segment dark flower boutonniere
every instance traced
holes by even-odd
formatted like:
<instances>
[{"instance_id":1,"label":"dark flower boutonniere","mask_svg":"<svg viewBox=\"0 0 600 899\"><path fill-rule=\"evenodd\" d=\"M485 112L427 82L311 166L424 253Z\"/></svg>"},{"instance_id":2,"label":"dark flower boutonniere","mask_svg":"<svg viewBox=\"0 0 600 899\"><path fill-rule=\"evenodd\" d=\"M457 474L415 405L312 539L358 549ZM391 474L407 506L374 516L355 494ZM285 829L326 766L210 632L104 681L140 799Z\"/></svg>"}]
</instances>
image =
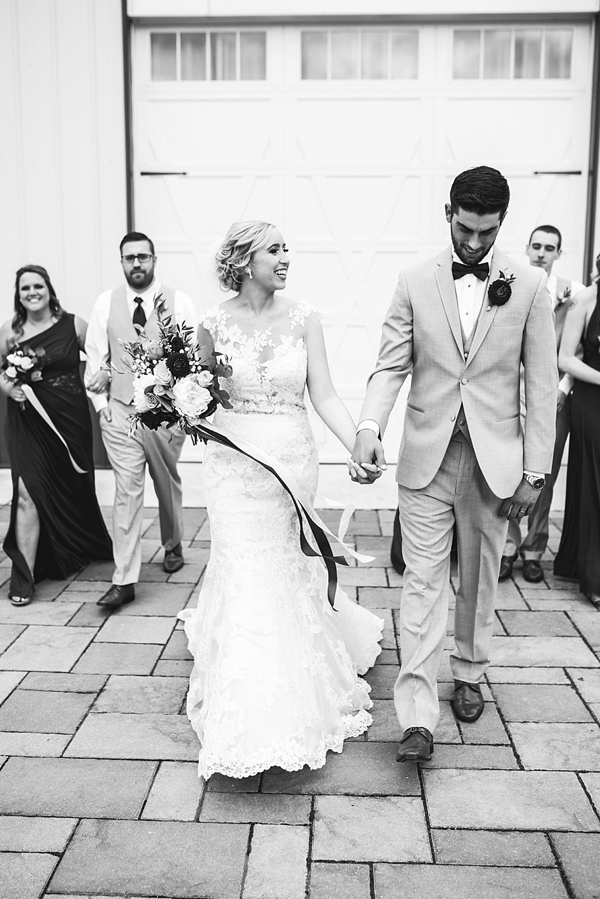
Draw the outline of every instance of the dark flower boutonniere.
<instances>
[{"instance_id":1,"label":"dark flower boutonniere","mask_svg":"<svg viewBox=\"0 0 600 899\"><path fill-rule=\"evenodd\" d=\"M498 279L490 283L488 290L488 300L489 302L488 311L494 306L503 306L508 302L512 294L511 284L515 281L514 273L507 277L500 271Z\"/></svg>"}]
</instances>

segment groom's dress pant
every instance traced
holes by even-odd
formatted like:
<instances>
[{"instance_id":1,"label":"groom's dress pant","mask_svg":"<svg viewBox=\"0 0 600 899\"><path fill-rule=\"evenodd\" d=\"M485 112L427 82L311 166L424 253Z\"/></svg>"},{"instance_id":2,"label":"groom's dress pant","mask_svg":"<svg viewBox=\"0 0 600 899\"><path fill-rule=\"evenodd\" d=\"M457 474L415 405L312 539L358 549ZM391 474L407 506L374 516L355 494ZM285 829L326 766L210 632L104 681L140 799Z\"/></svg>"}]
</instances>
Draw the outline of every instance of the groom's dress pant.
<instances>
[{"instance_id":1,"label":"groom's dress pant","mask_svg":"<svg viewBox=\"0 0 600 899\"><path fill-rule=\"evenodd\" d=\"M454 650L450 658L453 678L474 684L481 679L488 665L494 618L495 599L501 555L506 537L507 521L497 516L501 500L492 493L481 472L469 439L459 430L450 442L441 466L431 483L417 491L399 485L399 501L404 557L406 564L400 609L401 669L394 688L395 707L402 730L415 726L425 727L433 734L439 718L437 679L441 663L447 627L450 586L450 554L454 526L457 532L459 579L454 618Z\"/></svg>"},{"instance_id":2,"label":"groom's dress pant","mask_svg":"<svg viewBox=\"0 0 600 899\"><path fill-rule=\"evenodd\" d=\"M181 542L183 530L181 481L177 469L185 435L163 427L153 431L139 425L131 437L127 434L130 426L128 417L134 407L110 398L111 421L100 418L103 441L115 476L115 498L113 512L113 547L115 563L113 582L118 585L137 583L141 568L145 470L147 464L158 500L161 541L167 551Z\"/></svg>"}]
</instances>

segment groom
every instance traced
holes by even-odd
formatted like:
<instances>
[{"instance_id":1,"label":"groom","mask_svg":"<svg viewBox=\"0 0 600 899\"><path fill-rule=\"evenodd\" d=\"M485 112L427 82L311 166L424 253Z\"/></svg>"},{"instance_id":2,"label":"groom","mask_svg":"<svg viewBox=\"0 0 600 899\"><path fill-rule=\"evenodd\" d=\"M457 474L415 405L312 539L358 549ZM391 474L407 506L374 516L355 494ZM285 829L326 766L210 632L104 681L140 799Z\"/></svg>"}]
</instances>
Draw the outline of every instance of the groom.
<instances>
[{"instance_id":1,"label":"groom","mask_svg":"<svg viewBox=\"0 0 600 899\"><path fill-rule=\"evenodd\" d=\"M412 374L396 477L406 566L400 616L401 669L393 692L402 734L397 761L429 759L433 750L433 735L439 716L437 681L447 627L450 556L453 531L456 527L459 562L459 580L454 621L455 647L450 659L454 682L453 710L458 720L477 721L484 707L480 684L489 661L497 581L508 521L530 514L552 463L557 382L557 364L552 310L544 271L515 264L493 247L509 204L509 186L497 170L482 165L459 174L452 185L446 211L452 245L439 255L402 271L384 323L378 361L369 381L350 466L351 478L362 483L372 483L386 466L381 438L404 379ZM519 389L521 362L524 369L527 416L526 434L520 426Z\"/></svg>"}]
</instances>

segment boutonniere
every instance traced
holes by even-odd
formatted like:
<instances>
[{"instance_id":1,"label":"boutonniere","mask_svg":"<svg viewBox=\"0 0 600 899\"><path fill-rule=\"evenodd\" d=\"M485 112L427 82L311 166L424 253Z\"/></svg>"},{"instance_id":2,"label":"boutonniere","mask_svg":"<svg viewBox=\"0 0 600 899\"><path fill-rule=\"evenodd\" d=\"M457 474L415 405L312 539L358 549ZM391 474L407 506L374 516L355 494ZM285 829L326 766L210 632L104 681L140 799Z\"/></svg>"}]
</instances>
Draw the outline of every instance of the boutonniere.
<instances>
[{"instance_id":1,"label":"boutonniere","mask_svg":"<svg viewBox=\"0 0 600 899\"><path fill-rule=\"evenodd\" d=\"M557 306L566 305L569 309L576 305L576 299L572 295L571 287L567 286L563 291L557 294Z\"/></svg>"},{"instance_id":2,"label":"boutonniere","mask_svg":"<svg viewBox=\"0 0 600 899\"><path fill-rule=\"evenodd\" d=\"M503 272L499 272L499 278L489 284L488 291L488 297L489 305L487 308L488 312L492 306L502 306L506 304L512 295L512 290L511 285L515 280L514 273L507 277Z\"/></svg>"}]
</instances>

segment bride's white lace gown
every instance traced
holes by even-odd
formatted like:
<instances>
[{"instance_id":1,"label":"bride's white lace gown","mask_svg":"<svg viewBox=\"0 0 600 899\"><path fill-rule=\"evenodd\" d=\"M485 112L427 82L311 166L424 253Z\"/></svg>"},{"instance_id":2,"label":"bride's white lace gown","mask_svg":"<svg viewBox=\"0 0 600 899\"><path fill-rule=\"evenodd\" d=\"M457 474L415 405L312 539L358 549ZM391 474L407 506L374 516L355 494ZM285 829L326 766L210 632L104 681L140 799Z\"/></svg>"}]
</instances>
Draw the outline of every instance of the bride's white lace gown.
<instances>
[{"instance_id":1,"label":"bride's white lace gown","mask_svg":"<svg viewBox=\"0 0 600 899\"><path fill-rule=\"evenodd\" d=\"M211 531L211 554L196 609L181 612L194 662L187 705L188 716L200 740L199 771L206 779L216 771L240 779L276 765L288 770L324 766L327 750L341 752L345 738L363 733L371 722L369 687L358 675L371 667L380 651L382 620L349 600L338 586L334 612L328 602L326 568L321 560L306 557L300 549L296 514L290 498L274 477L255 462L230 449L209 442L204 460L204 484ZM315 312L306 304L291 304L284 321L264 332L245 333L220 306L208 311L202 324L212 335L216 349L229 355L234 375L226 384L234 409L218 410L213 423L268 453L290 470L307 493L314 497L318 473L317 452L304 402L307 368L304 334L306 318Z\"/></svg>"}]
</instances>

